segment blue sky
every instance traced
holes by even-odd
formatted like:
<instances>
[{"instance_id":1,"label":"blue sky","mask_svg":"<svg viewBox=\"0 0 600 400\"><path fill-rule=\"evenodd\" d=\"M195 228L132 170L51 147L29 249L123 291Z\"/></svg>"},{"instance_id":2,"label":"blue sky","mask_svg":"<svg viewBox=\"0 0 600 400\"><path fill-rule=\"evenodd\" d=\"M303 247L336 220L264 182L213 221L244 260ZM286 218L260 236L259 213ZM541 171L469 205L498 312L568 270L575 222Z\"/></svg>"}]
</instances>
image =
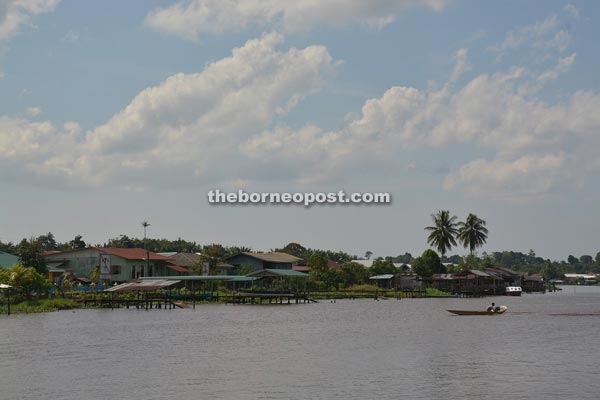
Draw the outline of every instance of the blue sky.
<instances>
[{"instance_id":1,"label":"blue sky","mask_svg":"<svg viewBox=\"0 0 600 400\"><path fill-rule=\"evenodd\" d=\"M296 2L257 0L222 2L213 0L100 2L44 0L0 1L0 241L15 241L51 231L63 242L79 234L92 244L123 234L141 237L143 220L150 220L149 236L248 246L263 251L295 241L310 247L337 249L359 254L371 249L376 255L419 254L427 247L425 230L432 212L446 208L463 220L470 211L487 221L491 236L482 251L533 250L540 256L556 259L598 252L600 165L594 150L600 145L599 95L597 1L492 2L431 0ZM334 206L305 208L284 206L208 206L206 192L216 190L392 192L394 203L386 206Z\"/></svg>"}]
</instances>

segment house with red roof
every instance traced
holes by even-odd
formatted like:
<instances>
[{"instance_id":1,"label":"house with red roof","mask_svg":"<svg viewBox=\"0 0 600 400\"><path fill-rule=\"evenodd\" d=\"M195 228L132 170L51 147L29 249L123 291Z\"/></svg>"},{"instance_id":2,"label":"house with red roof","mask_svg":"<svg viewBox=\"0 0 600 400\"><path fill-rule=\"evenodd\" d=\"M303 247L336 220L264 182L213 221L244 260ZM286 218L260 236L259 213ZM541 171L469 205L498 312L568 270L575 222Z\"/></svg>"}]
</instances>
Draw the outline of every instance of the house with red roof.
<instances>
[{"instance_id":1,"label":"house with red roof","mask_svg":"<svg viewBox=\"0 0 600 400\"><path fill-rule=\"evenodd\" d=\"M142 277L184 275L188 274L187 269L180 267L171 258L140 248L124 248L91 247L83 249L79 249L45 255L48 270L63 271L78 277L89 278L94 269L101 266L101 278L114 282L123 282Z\"/></svg>"}]
</instances>

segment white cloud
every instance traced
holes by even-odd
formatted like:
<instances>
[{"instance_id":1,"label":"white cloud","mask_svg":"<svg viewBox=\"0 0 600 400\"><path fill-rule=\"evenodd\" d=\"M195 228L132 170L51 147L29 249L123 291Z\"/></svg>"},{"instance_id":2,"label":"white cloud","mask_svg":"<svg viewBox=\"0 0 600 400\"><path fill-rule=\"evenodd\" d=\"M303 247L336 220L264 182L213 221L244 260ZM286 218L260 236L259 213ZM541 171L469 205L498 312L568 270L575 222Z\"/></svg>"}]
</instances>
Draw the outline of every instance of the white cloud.
<instances>
[{"instance_id":1,"label":"white cloud","mask_svg":"<svg viewBox=\"0 0 600 400\"><path fill-rule=\"evenodd\" d=\"M569 70L571 66L574 63L576 56L575 52L568 57L560 58L558 64L552 69L545 72L540 75L537 79L542 82L550 80L555 80L559 76Z\"/></svg>"},{"instance_id":2,"label":"white cloud","mask_svg":"<svg viewBox=\"0 0 600 400\"><path fill-rule=\"evenodd\" d=\"M366 166L370 171L401 170L406 161L399 157L403 149L424 148L445 148L450 145L468 144L495 154L492 159L454 160L463 164L449 173L445 181L446 189L461 190L469 194L514 197L529 197L554 191L564 187L580 186L585 178L600 173L600 164L592 151L600 146L600 115L592 110L600 108L600 94L588 91L575 92L564 101L549 105L536 94L544 83L566 71L576 58L574 54L560 60L550 72L536 74L524 68L514 68L504 73L478 75L461 87L454 88L447 84L442 89L422 91L409 87L394 87L386 91L382 97L366 101L360 115L348 120L340 130L324 131L312 125L298 130L281 127L256 135L241 146L244 151L264 166L275 165L284 170L288 167L293 172L289 177L302 182L339 180L357 173ZM455 72L467 61L461 56L456 58Z\"/></svg>"},{"instance_id":3,"label":"white cloud","mask_svg":"<svg viewBox=\"0 0 600 400\"><path fill-rule=\"evenodd\" d=\"M497 54L499 59L506 55L509 51L521 48L528 48L540 52L544 58L556 53L563 53L569 47L571 40L571 36L566 29L561 29L561 21L557 15L553 15L542 21L539 21L531 25L524 26L519 29L507 33L501 43L487 48Z\"/></svg>"},{"instance_id":4,"label":"white cloud","mask_svg":"<svg viewBox=\"0 0 600 400\"><path fill-rule=\"evenodd\" d=\"M33 122L23 118L0 118L0 169L11 172L3 178L66 185L109 185L139 189L149 185L172 186L205 182L216 183L279 179L301 183L349 180L362 170L374 175L386 171L409 173L420 165L401 156L408 149L436 149L439 154L449 147L469 147L469 153L453 159L444 183L447 190L460 190L470 195L530 198L565 188L581 187L586 178L600 173L600 162L594 152L600 145L600 94L584 90L565 95L552 103L542 98L540 88L567 72L577 55L556 57L554 66L512 67L502 72L465 75L472 69L466 48L454 53L455 64L445 85L424 90L405 86L393 86L379 97L366 100L359 113L350 115L337 130L325 130L312 123L298 129L282 125L278 117L287 113L298 101L323 87L328 76L335 73L336 64L324 46L311 46L301 49L278 50L284 37L271 33L233 50L231 56L207 65L201 72L173 75L157 86L144 89L123 109L104 124L84 133L76 122L69 122L59 128L47 122ZM540 25L537 31L550 32L553 28Z\"/></svg>"},{"instance_id":5,"label":"white cloud","mask_svg":"<svg viewBox=\"0 0 600 400\"><path fill-rule=\"evenodd\" d=\"M30 107L25 110L25 114L29 116L34 117L38 115L42 112L41 108L37 107Z\"/></svg>"},{"instance_id":6,"label":"white cloud","mask_svg":"<svg viewBox=\"0 0 600 400\"><path fill-rule=\"evenodd\" d=\"M53 11L60 0L0 0L0 44L8 39L18 32L22 27L28 25L32 16Z\"/></svg>"},{"instance_id":7,"label":"white cloud","mask_svg":"<svg viewBox=\"0 0 600 400\"><path fill-rule=\"evenodd\" d=\"M68 30L61 40L66 43L75 43L79 41L79 32L71 29L72 30Z\"/></svg>"},{"instance_id":8,"label":"white cloud","mask_svg":"<svg viewBox=\"0 0 600 400\"><path fill-rule=\"evenodd\" d=\"M568 4L564 6L563 10L572 17L574 18L578 18L581 14L581 8L579 8L572 4Z\"/></svg>"},{"instance_id":9,"label":"white cloud","mask_svg":"<svg viewBox=\"0 0 600 400\"><path fill-rule=\"evenodd\" d=\"M148 14L145 21L147 25L163 33L173 35L190 40L198 40L201 34L220 34L226 32L238 32L254 27L282 30L288 32L301 31L317 26L342 26L352 24L363 24L375 27L381 27L393 22L395 15L406 7L423 6L436 10L443 9L448 0L388 0L384 1L338 0L321 1L307 0L284 1L274 0L182 0L171 6L157 9Z\"/></svg>"},{"instance_id":10,"label":"white cloud","mask_svg":"<svg viewBox=\"0 0 600 400\"><path fill-rule=\"evenodd\" d=\"M476 196L503 197L511 199L520 199L547 193L567 187L572 188L581 182L572 175L573 169L563 152L556 153L525 155L516 159L505 160L497 159L491 161L480 159L465 164L457 171L450 174L445 180L444 184L447 189L461 189L467 194Z\"/></svg>"},{"instance_id":11,"label":"white cloud","mask_svg":"<svg viewBox=\"0 0 600 400\"><path fill-rule=\"evenodd\" d=\"M143 186L158 183L164 185L189 184L193 179L217 181L232 171L243 170L243 155L238 153L237 144L266 128L277 115L284 114L302 98L320 89L325 84L325 78L335 72L335 63L323 46L310 46L303 49L292 48L284 52L277 49L283 38L276 34L269 34L234 49L231 56L208 65L199 73L173 75L157 86L143 90L123 109L104 124L84 134L76 123L67 123L62 130L49 123L34 123L23 119L5 118L4 125L0 124L0 155L4 166L12 165L11 170L21 169L46 177L50 174L63 177L68 185L99 185L106 184Z\"/></svg>"},{"instance_id":12,"label":"white cloud","mask_svg":"<svg viewBox=\"0 0 600 400\"><path fill-rule=\"evenodd\" d=\"M450 82L452 83L456 81L460 76L472 69L472 65L468 61L468 49L462 48L457 51L454 56L455 60L455 66L450 77Z\"/></svg>"}]
</instances>

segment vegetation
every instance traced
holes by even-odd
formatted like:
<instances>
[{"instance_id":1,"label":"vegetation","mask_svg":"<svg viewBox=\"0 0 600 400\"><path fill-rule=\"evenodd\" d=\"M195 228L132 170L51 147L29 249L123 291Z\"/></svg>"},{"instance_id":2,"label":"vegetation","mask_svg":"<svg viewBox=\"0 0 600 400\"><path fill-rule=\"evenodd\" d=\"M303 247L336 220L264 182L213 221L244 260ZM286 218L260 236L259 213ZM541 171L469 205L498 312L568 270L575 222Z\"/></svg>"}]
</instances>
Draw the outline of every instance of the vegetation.
<instances>
[{"instance_id":1,"label":"vegetation","mask_svg":"<svg viewBox=\"0 0 600 400\"><path fill-rule=\"evenodd\" d=\"M458 222L458 230L457 239L462 243L465 248L469 248L470 254L472 256L477 248L483 246L487 239L488 230L485 226L486 222L475 215L470 213L467 217L465 222Z\"/></svg>"},{"instance_id":2,"label":"vegetation","mask_svg":"<svg viewBox=\"0 0 600 400\"><path fill-rule=\"evenodd\" d=\"M435 272L439 270L441 264L441 260L437 253L430 249L426 249L423 253L420 258L419 256L413 263L413 271L419 276L428 278L432 276Z\"/></svg>"},{"instance_id":3,"label":"vegetation","mask_svg":"<svg viewBox=\"0 0 600 400\"><path fill-rule=\"evenodd\" d=\"M402 273L401 269L395 267L394 263L411 264L415 272L426 278L434 273L455 272L465 269L483 269L494 266L508 268L516 271L541 274L547 279L560 279L567 273L600 273L600 251L594 255L586 254L578 256L569 255L565 261L555 261L537 256L532 249L527 253L509 251L476 253L487 242L488 232L485 221L471 212L464 221L460 221L447 210L441 210L431 216L433 224L425 228L428 232L427 242L433 247L416 258L408 251L395 256L373 259L372 251L365 251L364 257L372 260L372 266L368 268L351 261L359 257L342 251L311 249L294 242L273 250L289 253L305 260L312 269L309 281L311 290L344 290L356 285L369 284L369 276ZM11 272L19 282L23 299L27 296L33 298L44 294L49 289L45 277L46 268L43 255L44 251L69 250L83 248L88 245L81 235L77 235L71 240L60 243L51 231L39 236L21 240L18 244L0 242L0 251L16 254L21 258L21 265ZM195 252L204 254L202 260L209 263L211 273L215 273L217 263L232 255L253 250L246 246L225 246L218 244L201 245L195 242L181 239L172 240L146 238L146 246L150 252ZM97 246L120 247L144 247L144 240L121 235ZM468 255L447 255L458 243L468 250ZM337 261L341 266L339 271L327 267L327 260ZM3 269L0 273L0 281L8 283L13 282ZM250 267L244 266L236 272L241 274L250 272ZM98 271L93 271L91 278L96 283ZM443 265L450 262L456 265Z\"/></svg>"},{"instance_id":4,"label":"vegetation","mask_svg":"<svg viewBox=\"0 0 600 400\"><path fill-rule=\"evenodd\" d=\"M68 310L78 308L81 306L71 299L54 298L52 299L44 299L28 300L15 303L11 303L11 313L29 313L50 312L62 310ZM7 310L7 305L3 303L0 307L0 314L6 314Z\"/></svg>"},{"instance_id":5,"label":"vegetation","mask_svg":"<svg viewBox=\"0 0 600 400\"><path fill-rule=\"evenodd\" d=\"M296 256L305 260L309 260L309 259L313 254L318 253L323 255L327 258L332 260L338 263L343 263L360 258L355 255L351 255L345 252L341 251L322 250L306 248L298 243L292 242L281 248L273 249L270 251L283 252Z\"/></svg>"},{"instance_id":6,"label":"vegetation","mask_svg":"<svg viewBox=\"0 0 600 400\"><path fill-rule=\"evenodd\" d=\"M25 267L20 264L15 264L9 269L0 268L0 283L8 284L15 287L19 290L14 294L16 302L24 298L28 300L39 297L41 295L47 294L50 284L44 275L37 272L35 268L31 267Z\"/></svg>"},{"instance_id":7,"label":"vegetation","mask_svg":"<svg viewBox=\"0 0 600 400\"><path fill-rule=\"evenodd\" d=\"M455 238L458 233L457 222L456 223L457 216L450 216L449 210L441 210L436 214L431 215L434 225L426 227L425 230L429 231L430 233L427 239L428 243L436 248L443 257L447 251L451 250L452 246L456 246L456 240ZM442 273L442 265L440 261L438 272Z\"/></svg>"},{"instance_id":8,"label":"vegetation","mask_svg":"<svg viewBox=\"0 0 600 400\"><path fill-rule=\"evenodd\" d=\"M32 238L28 240L24 238L17 247L17 253L23 265L34 268L37 272L42 273L46 273L46 263L43 254L44 249L43 249L41 241L37 239Z\"/></svg>"}]
</instances>

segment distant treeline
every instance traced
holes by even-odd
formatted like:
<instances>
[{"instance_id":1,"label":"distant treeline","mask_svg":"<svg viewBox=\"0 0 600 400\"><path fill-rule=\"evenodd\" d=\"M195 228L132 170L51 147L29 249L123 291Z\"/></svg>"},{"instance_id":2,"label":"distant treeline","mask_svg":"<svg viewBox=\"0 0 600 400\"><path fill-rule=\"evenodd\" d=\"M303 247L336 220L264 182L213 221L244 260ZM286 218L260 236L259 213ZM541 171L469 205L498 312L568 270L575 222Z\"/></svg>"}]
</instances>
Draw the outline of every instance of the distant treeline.
<instances>
[{"instance_id":1,"label":"distant treeline","mask_svg":"<svg viewBox=\"0 0 600 400\"><path fill-rule=\"evenodd\" d=\"M453 263L457 267L446 267L446 271L451 273L453 269L469 268L474 269L484 269L489 266L503 267L523 272L544 274L548 278L560 277L565 273L600 273L600 251L593 258L590 254L577 257L570 254L565 261L554 261L537 256L532 249L527 254L511 251L494 252L490 253L483 252L480 256L474 255L461 255L446 256L441 259L445 263ZM86 248L89 244L84 241L82 235L77 235L70 241L62 243L57 241L52 233L49 233L23 240L17 244L0 242L0 251L17 255L23 260L27 260L27 265L34 266L44 261L39 260L39 254L45 251L62 251ZM175 240L147 238L131 238L126 235L120 235L119 237L108 239L105 243L93 244L98 247L145 248L154 252L190 252L201 253L215 244L202 245L193 241L189 241L179 238ZM308 261L312 255L318 254L341 264L360 258L370 258L373 253L368 251L361 257L340 251L307 248L297 243L290 243L282 247L268 250L285 252L296 256ZM413 264L417 258L407 252L398 256L379 257L378 260L390 263L400 263ZM224 257L246 251L261 251L247 246L222 246L223 251L221 257ZM41 270L45 269L41 265L36 269Z\"/></svg>"}]
</instances>

